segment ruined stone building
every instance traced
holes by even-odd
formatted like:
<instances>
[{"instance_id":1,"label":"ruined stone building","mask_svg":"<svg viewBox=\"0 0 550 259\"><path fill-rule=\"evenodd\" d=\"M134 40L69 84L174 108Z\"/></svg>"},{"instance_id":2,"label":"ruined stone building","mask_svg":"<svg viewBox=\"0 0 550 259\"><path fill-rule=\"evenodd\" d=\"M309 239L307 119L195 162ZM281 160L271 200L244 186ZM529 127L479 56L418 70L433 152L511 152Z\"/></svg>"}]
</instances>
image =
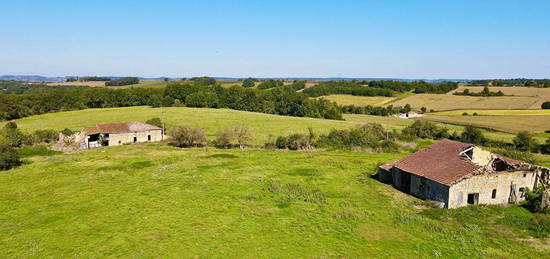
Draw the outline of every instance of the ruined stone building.
<instances>
[{"instance_id":1,"label":"ruined stone building","mask_svg":"<svg viewBox=\"0 0 550 259\"><path fill-rule=\"evenodd\" d=\"M141 122L119 122L117 123L111 123L97 124L96 126L86 127L82 130L77 141L81 146L81 148L93 148L103 146L114 146L135 143L146 142L163 141L163 133L161 128Z\"/></svg>"},{"instance_id":2,"label":"ruined stone building","mask_svg":"<svg viewBox=\"0 0 550 259\"><path fill-rule=\"evenodd\" d=\"M446 208L456 208L473 204L498 204L515 203L524 200L524 195L527 188L532 189L543 182L547 182L549 177L549 169L509 158L481 149L475 145L447 140L443 140L400 160L380 166L379 179L385 182L392 183L394 187L419 198L436 201Z\"/></svg>"}]
</instances>

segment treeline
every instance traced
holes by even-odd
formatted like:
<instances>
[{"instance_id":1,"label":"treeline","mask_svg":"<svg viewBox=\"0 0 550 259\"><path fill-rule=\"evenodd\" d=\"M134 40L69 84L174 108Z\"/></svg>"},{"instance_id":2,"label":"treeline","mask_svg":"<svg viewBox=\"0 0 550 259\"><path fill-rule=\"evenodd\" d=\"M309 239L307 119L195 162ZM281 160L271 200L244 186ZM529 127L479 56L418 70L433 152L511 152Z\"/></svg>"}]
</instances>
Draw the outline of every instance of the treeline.
<instances>
[{"instance_id":1,"label":"treeline","mask_svg":"<svg viewBox=\"0 0 550 259\"><path fill-rule=\"evenodd\" d=\"M413 110L410 105L406 104L404 107L398 106L389 105L385 107L368 105L366 106L344 105L340 106L343 113L348 114L363 114L368 115L385 116L389 116L402 113L407 113ZM426 112L426 108L423 107L421 110L422 112Z\"/></svg>"},{"instance_id":2,"label":"treeline","mask_svg":"<svg viewBox=\"0 0 550 259\"><path fill-rule=\"evenodd\" d=\"M9 94L13 94L36 93L41 93L51 91L59 90L82 89L89 88L85 86L70 86L66 85L50 86L45 84L35 83L27 83L16 81L6 81L0 80L0 93Z\"/></svg>"},{"instance_id":3,"label":"treeline","mask_svg":"<svg viewBox=\"0 0 550 259\"><path fill-rule=\"evenodd\" d=\"M501 87L514 86L534 87L549 88L550 86L550 79L529 79L520 78L516 79L501 79L479 80L473 80L469 83L474 86L503 86Z\"/></svg>"},{"instance_id":4,"label":"treeline","mask_svg":"<svg viewBox=\"0 0 550 259\"><path fill-rule=\"evenodd\" d=\"M155 107L166 106L180 106L218 108L226 108L238 110L302 117L309 117L342 120L342 113L340 109L334 102L310 99L304 94L296 92L292 87L278 87L268 90L260 90L238 86L227 88L222 87L216 84L209 85L193 84L175 82L170 84L164 89L133 88L125 89L97 88L90 88L66 90L54 90L41 93L13 94L0 94L0 120L11 120L29 116L51 112L67 111L90 108L103 108L122 107L146 105Z\"/></svg>"},{"instance_id":5,"label":"treeline","mask_svg":"<svg viewBox=\"0 0 550 259\"><path fill-rule=\"evenodd\" d=\"M135 77L124 77L126 78L121 78L119 79L107 81L105 84L107 86L121 86L137 84L140 82L139 78Z\"/></svg>"},{"instance_id":6,"label":"treeline","mask_svg":"<svg viewBox=\"0 0 550 259\"><path fill-rule=\"evenodd\" d=\"M389 97L394 95L393 91L389 89L369 87L362 85L357 82L353 81L330 81L326 82L321 82L317 85L306 89L302 92L312 97L316 97L335 94L345 94L359 96L385 96Z\"/></svg>"},{"instance_id":7,"label":"treeline","mask_svg":"<svg viewBox=\"0 0 550 259\"><path fill-rule=\"evenodd\" d=\"M216 84L208 85L187 84L176 82L168 84L164 91L163 101L163 105L168 106L175 106L184 105L190 107L225 108L248 111L291 116L321 118L342 120L342 114L340 108L333 102L322 100L309 99L307 95L301 93L297 93L292 86L281 86L266 90L260 90L252 88L246 88L239 86L233 86L229 88L225 88Z\"/></svg>"},{"instance_id":8,"label":"treeline","mask_svg":"<svg viewBox=\"0 0 550 259\"><path fill-rule=\"evenodd\" d=\"M481 92L470 92L470 90L469 89L465 89L461 92L457 92L453 93L454 95L471 96L489 97L500 96L505 96L505 94L501 91L495 92L491 92L487 86L485 86Z\"/></svg>"},{"instance_id":9,"label":"treeline","mask_svg":"<svg viewBox=\"0 0 550 259\"><path fill-rule=\"evenodd\" d=\"M109 77L101 77L95 76L91 76L89 77L82 77L78 79L81 81L109 81L112 79Z\"/></svg>"},{"instance_id":10,"label":"treeline","mask_svg":"<svg viewBox=\"0 0 550 259\"><path fill-rule=\"evenodd\" d=\"M411 82L399 81L388 81L382 80L380 81L335 81L321 82L316 86L309 88L303 91L310 96L315 97L334 94L346 94L360 96L393 96L397 93L407 92L412 90L416 93L429 93L444 94L457 88L458 84L454 82L431 83L423 81L415 81Z\"/></svg>"}]
</instances>

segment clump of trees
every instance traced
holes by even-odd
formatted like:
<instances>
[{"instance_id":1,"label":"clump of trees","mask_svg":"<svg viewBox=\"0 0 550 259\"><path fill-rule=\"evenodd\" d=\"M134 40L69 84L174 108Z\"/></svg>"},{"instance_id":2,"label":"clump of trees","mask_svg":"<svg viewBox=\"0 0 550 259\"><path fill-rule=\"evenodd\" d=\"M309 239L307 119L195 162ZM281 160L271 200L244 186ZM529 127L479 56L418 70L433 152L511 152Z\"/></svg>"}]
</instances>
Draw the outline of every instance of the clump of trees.
<instances>
[{"instance_id":1,"label":"clump of trees","mask_svg":"<svg viewBox=\"0 0 550 259\"><path fill-rule=\"evenodd\" d=\"M474 80L470 82L471 85L478 86L502 86L500 87L516 86L533 87L546 88L550 87L550 79L529 79L519 78L517 79L500 79L478 80Z\"/></svg>"},{"instance_id":2,"label":"clump of trees","mask_svg":"<svg viewBox=\"0 0 550 259\"><path fill-rule=\"evenodd\" d=\"M434 123L427 121L420 120L416 120L414 123L407 127L402 130L403 134L420 138L435 139L449 138L450 136L447 128L439 127L434 124Z\"/></svg>"},{"instance_id":3,"label":"clump of trees","mask_svg":"<svg viewBox=\"0 0 550 259\"><path fill-rule=\"evenodd\" d=\"M340 106L343 113L350 114L361 114L381 116L388 116L403 113L407 113L413 110L410 105L406 104L404 107L398 106L389 105L385 107L368 105L366 106L344 105Z\"/></svg>"},{"instance_id":4,"label":"clump of trees","mask_svg":"<svg viewBox=\"0 0 550 259\"><path fill-rule=\"evenodd\" d=\"M137 84L140 82L139 78L135 77L125 77L123 78L117 79L115 80L111 80L105 83L106 86L121 86Z\"/></svg>"},{"instance_id":5,"label":"clump of trees","mask_svg":"<svg viewBox=\"0 0 550 259\"><path fill-rule=\"evenodd\" d=\"M253 78L247 78L243 80L242 86L246 88L254 87L255 86L255 82L259 81L258 80Z\"/></svg>"},{"instance_id":6,"label":"clump of trees","mask_svg":"<svg viewBox=\"0 0 550 259\"><path fill-rule=\"evenodd\" d=\"M85 82L86 81L109 81L112 79L109 77L101 77L95 76L91 76L89 77L83 77L78 80Z\"/></svg>"},{"instance_id":7,"label":"clump of trees","mask_svg":"<svg viewBox=\"0 0 550 259\"><path fill-rule=\"evenodd\" d=\"M17 151L14 147L4 144L0 143L0 170L8 170L15 167L20 165L21 163L18 152Z\"/></svg>"},{"instance_id":8,"label":"clump of trees","mask_svg":"<svg viewBox=\"0 0 550 259\"><path fill-rule=\"evenodd\" d=\"M199 147L203 146L208 142L205 135L201 128L192 126L186 126L181 126L170 131L168 134L170 137L169 143L174 146L179 147Z\"/></svg>"},{"instance_id":9,"label":"clump of trees","mask_svg":"<svg viewBox=\"0 0 550 259\"><path fill-rule=\"evenodd\" d=\"M269 80L265 80L261 82L260 83L257 88L261 90L266 89L274 88L278 86L283 86L284 84L283 80L275 80L271 79Z\"/></svg>"},{"instance_id":10,"label":"clump of trees","mask_svg":"<svg viewBox=\"0 0 550 259\"><path fill-rule=\"evenodd\" d=\"M164 125L161 119L157 117L153 118L152 118L146 121L145 123L162 128L164 128Z\"/></svg>"},{"instance_id":11,"label":"clump of trees","mask_svg":"<svg viewBox=\"0 0 550 259\"><path fill-rule=\"evenodd\" d=\"M490 97L494 97L505 96L505 94L501 91L500 90L496 92L491 92L487 86L485 86L481 92L470 92L470 90L469 89L465 89L461 92L457 92L453 93L454 95L471 96Z\"/></svg>"}]
</instances>

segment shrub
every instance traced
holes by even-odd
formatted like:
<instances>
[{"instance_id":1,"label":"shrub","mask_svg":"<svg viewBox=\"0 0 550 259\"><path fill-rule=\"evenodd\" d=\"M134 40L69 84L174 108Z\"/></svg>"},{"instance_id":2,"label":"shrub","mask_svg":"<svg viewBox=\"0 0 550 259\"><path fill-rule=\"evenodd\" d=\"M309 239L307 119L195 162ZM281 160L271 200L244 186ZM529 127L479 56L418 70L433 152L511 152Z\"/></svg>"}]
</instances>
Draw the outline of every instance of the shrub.
<instances>
[{"instance_id":1,"label":"shrub","mask_svg":"<svg viewBox=\"0 0 550 259\"><path fill-rule=\"evenodd\" d=\"M241 148L248 145L251 140L253 139L253 135L250 127L246 126L233 126L235 127L225 129L218 131L216 141L215 139L214 143L217 147L224 148L230 148L238 145Z\"/></svg>"},{"instance_id":2,"label":"shrub","mask_svg":"<svg viewBox=\"0 0 550 259\"><path fill-rule=\"evenodd\" d=\"M535 149L536 145L535 141L530 134L526 131L521 131L514 137L513 142L514 145L517 150L525 152L530 151Z\"/></svg>"},{"instance_id":3,"label":"shrub","mask_svg":"<svg viewBox=\"0 0 550 259\"><path fill-rule=\"evenodd\" d=\"M59 132L66 136L72 136L75 132L67 128L66 128L63 130Z\"/></svg>"},{"instance_id":4,"label":"shrub","mask_svg":"<svg viewBox=\"0 0 550 259\"><path fill-rule=\"evenodd\" d=\"M170 142L171 145L179 147L195 147L202 146L206 143L206 139L205 135L201 129L197 127L187 126L182 126L170 131L169 136L171 137Z\"/></svg>"},{"instance_id":5,"label":"shrub","mask_svg":"<svg viewBox=\"0 0 550 259\"><path fill-rule=\"evenodd\" d=\"M403 134L411 136L415 136L420 138L439 139L443 138L447 138L451 135L448 133L448 129L439 127L433 123L426 121L421 120L417 120L412 124L402 130Z\"/></svg>"},{"instance_id":6,"label":"shrub","mask_svg":"<svg viewBox=\"0 0 550 259\"><path fill-rule=\"evenodd\" d=\"M57 131L53 130L36 130L33 134L34 138L34 142L41 143L46 143L48 144L57 142L59 139L59 134Z\"/></svg>"},{"instance_id":7,"label":"shrub","mask_svg":"<svg viewBox=\"0 0 550 259\"><path fill-rule=\"evenodd\" d=\"M13 122L8 122L0 132L0 144L4 144L13 147L19 147L25 144L31 144L33 140L23 133L17 128L17 124Z\"/></svg>"},{"instance_id":8,"label":"shrub","mask_svg":"<svg viewBox=\"0 0 550 259\"><path fill-rule=\"evenodd\" d=\"M34 146L25 146L18 149L17 151L20 157L23 158L37 156L52 156L57 154L61 154L62 152L50 150L47 146L43 145L38 145Z\"/></svg>"},{"instance_id":9,"label":"shrub","mask_svg":"<svg viewBox=\"0 0 550 259\"><path fill-rule=\"evenodd\" d=\"M550 101L545 101L547 102L542 103L541 108L544 109L550 109Z\"/></svg>"},{"instance_id":10,"label":"shrub","mask_svg":"<svg viewBox=\"0 0 550 259\"><path fill-rule=\"evenodd\" d=\"M479 113L475 112L474 111L473 116L478 116L478 114Z\"/></svg>"},{"instance_id":11,"label":"shrub","mask_svg":"<svg viewBox=\"0 0 550 259\"><path fill-rule=\"evenodd\" d=\"M487 140L480 129L470 126L466 126L465 130L461 135L460 139L463 143L464 142L481 145L486 144Z\"/></svg>"},{"instance_id":12,"label":"shrub","mask_svg":"<svg viewBox=\"0 0 550 259\"><path fill-rule=\"evenodd\" d=\"M468 116L468 113L467 112L463 112L462 115L464 116Z\"/></svg>"},{"instance_id":13,"label":"shrub","mask_svg":"<svg viewBox=\"0 0 550 259\"><path fill-rule=\"evenodd\" d=\"M534 212L548 213L550 210L547 208L543 208L542 205L542 201L543 193L547 190L542 186L540 186L531 191L528 187L525 194L525 207L531 211Z\"/></svg>"},{"instance_id":14,"label":"shrub","mask_svg":"<svg viewBox=\"0 0 550 259\"><path fill-rule=\"evenodd\" d=\"M153 125L158 127L163 128L163 123L161 119L157 117L153 118L152 118L146 121L147 124Z\"/></svg>"},{"instance_id":15,"label":"shrub","mask_svg":"<svg viewBox=\"0 0 550 259\"><path fill-rule=\"evenodd\" d=\"M16 149L8 145L4 145L0 144L0 170L8 170L21 164L21 162L19 159L19 155L16 150Z\"/></svg>"}]
</instances>

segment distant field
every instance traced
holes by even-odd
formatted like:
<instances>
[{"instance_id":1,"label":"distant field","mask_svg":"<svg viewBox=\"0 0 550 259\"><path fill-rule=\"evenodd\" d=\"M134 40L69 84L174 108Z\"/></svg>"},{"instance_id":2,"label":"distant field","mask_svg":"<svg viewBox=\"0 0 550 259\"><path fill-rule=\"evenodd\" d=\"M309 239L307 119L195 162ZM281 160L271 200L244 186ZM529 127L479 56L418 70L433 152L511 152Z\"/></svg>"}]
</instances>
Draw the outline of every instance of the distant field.
<instances>
[{"instance_id":1,"label":"distant field","mask_svg":"<svg viewBox=\"0 0 550 259\"><path fill-rule=\"evenodd\" d=\"M476 113L481 116L487 115L502 116L500 115L507 116L550 116L550 110L545 110L539 109L541 110L460 110L444 111L440 112L430 113L432 115L461 115L465 112L471 115L474 113Z\"/></svg>"},{"instance_id":2,"label":"distant field","mask_svg":"<svg viewBox=\"0 0 550 259\"><path fill-rule=\"evenodd\" d=\"M550 129L550 115L526 115L522 116L506 115L467 116L457 115L440 115L436 114L428 114L421 118L421 119L460 125L471 125L480 127L491 128L497 130L513 133L516 133L520 131L527 131L531 133L540 133Z\"/></svg>"},{"instance_id":3,"label":"distant field","mask_svg":"<svg viewBox=\"0 0 550 259\"><path fill-rule=\"evenodd\" d=\"M87 109L86 110L52 113L24 118L16 121L21 129L25 131L32 131L38 129L51 129L60 130L67 128L78 130L85 126L95 125L96 123L130 121L145 121L154 117L161 117L166 123L167 129L184 124L197 125L203 128L212 140L218 130L235 125L247 125L252 127L256 137L255 144L263 144L270 135L276 136L294 133L307 133L307 129L311 127L318 133L325 133L333 129L344 129L367 123L380 123L386 128L399 130L413 123L413 120L403 119L392 117L373 116L348 114L344 115L345 121L341 121L273 115L224 109L191 108L181 107L155 108L144 107L128 107L122 108ZM487 131L485 133L489 138L506 141L512 141L513 135L508 133ZM441 124L452 131L462 132L463 127L449 124ZM448 121L457 124L453 119ZM0 122L1 127L6 122Z\"/></svg>"},{"instance_id":4,"label":"distant field","mask_svg":"<svg viewBox=\"0 0 550 259\"><path fill-rule=\"evenodd\" d=\"M494 110L499 109L503 110L512 109L536 109L539 102L540 104L540 97L516 96L492 97L482 97L460 96L445 94L416 94L395 102L391 104L402 106L409 104L414 108L418 109L422 107L426 107L429 110L433 109L437 111L455 110L470 109L489 109Z\"/></svg>"},{"instance_id":5,"label":"distant field","mask_svg":"<svg viewBox=\"0 0 550 259\"><path fill-rule=\"evenodd\" d=\"M132 87L141 88L164 88L168 83L169 82L161 81L156 81L142 80L137 84L122 86L114 86L111 88L128 88Z\"/></svg>"},{"instance_id":6,"label":"distant field","mask_svg":"<svg viewBox=\"0 0 550 259\"><path fill-rule=\"evenodd\" d=\"M24 118L16 121L22 130L51 129L60 130L67 128L78 130L85 126L93 125L97 123L108 122L133 121L145 121L154 117L161 117L166 123L167 128L172 128L181 125L197 125L203 128L210 137L214 138L217 131L224 128L235 125L247 125L252 127L257 138L257 143L264 143L269 135L279 136L294 133L307 133L307 129L311 127L320 133L327 132L333 129L343 129L370 122L377 122L389 129L398 129L409 125L413 121L389 117L358 115L345 115L346 121L341 121L273 115L224 109L191 108L181 107L158 108L142 107L129 107L123 108L87 109L86 110L52 113Z\"/></svg>"},{"instance_id":7,"label":"distant field","mask_svg":"<svg viewBox=\"0 0 550 259\"><path fill-rule=\"evenodd\" d=\"M105 81L88 81L84 82L78 81L74 81L76 82L61 82L51 83L47 83L47 85L54 86L58 85L71 86L80 86L99 87L105 87Z\"/></svg>"},{"instance_id":8,"label":"distant field","mask_svg":"<svg viewBox=\"0 0 550 259\"><path fill-rule=\"evenodd\" d=\"M507 95L512 95L518 97L518 96L525 97L532 97L533 101L532 105L524 109L540 109L541 104L546 101L550 101L550 88L545 88L523 87L489 87L490 91L494 92L501 91ZM470 87L462 86L453 91L447 94L450 95L456 91L462 91L465 89L469 89L470 92L481 92L483 89L483 87Z\"/></svg>"},{"instance_id":9,"label":"distant field","mask_svg":"<svg viewBox=\"0 0 550 259\"><path fill-rule=\"evenodd\" d=\"M343 95L329 95L327 96L318 97L328 100L333 101L341 105L346 105L365 106L369 105L374 106L381 106L395 99L395 97L382 97L378 96L372 97L363 96Z\"/></svg>"}]
</instances>

